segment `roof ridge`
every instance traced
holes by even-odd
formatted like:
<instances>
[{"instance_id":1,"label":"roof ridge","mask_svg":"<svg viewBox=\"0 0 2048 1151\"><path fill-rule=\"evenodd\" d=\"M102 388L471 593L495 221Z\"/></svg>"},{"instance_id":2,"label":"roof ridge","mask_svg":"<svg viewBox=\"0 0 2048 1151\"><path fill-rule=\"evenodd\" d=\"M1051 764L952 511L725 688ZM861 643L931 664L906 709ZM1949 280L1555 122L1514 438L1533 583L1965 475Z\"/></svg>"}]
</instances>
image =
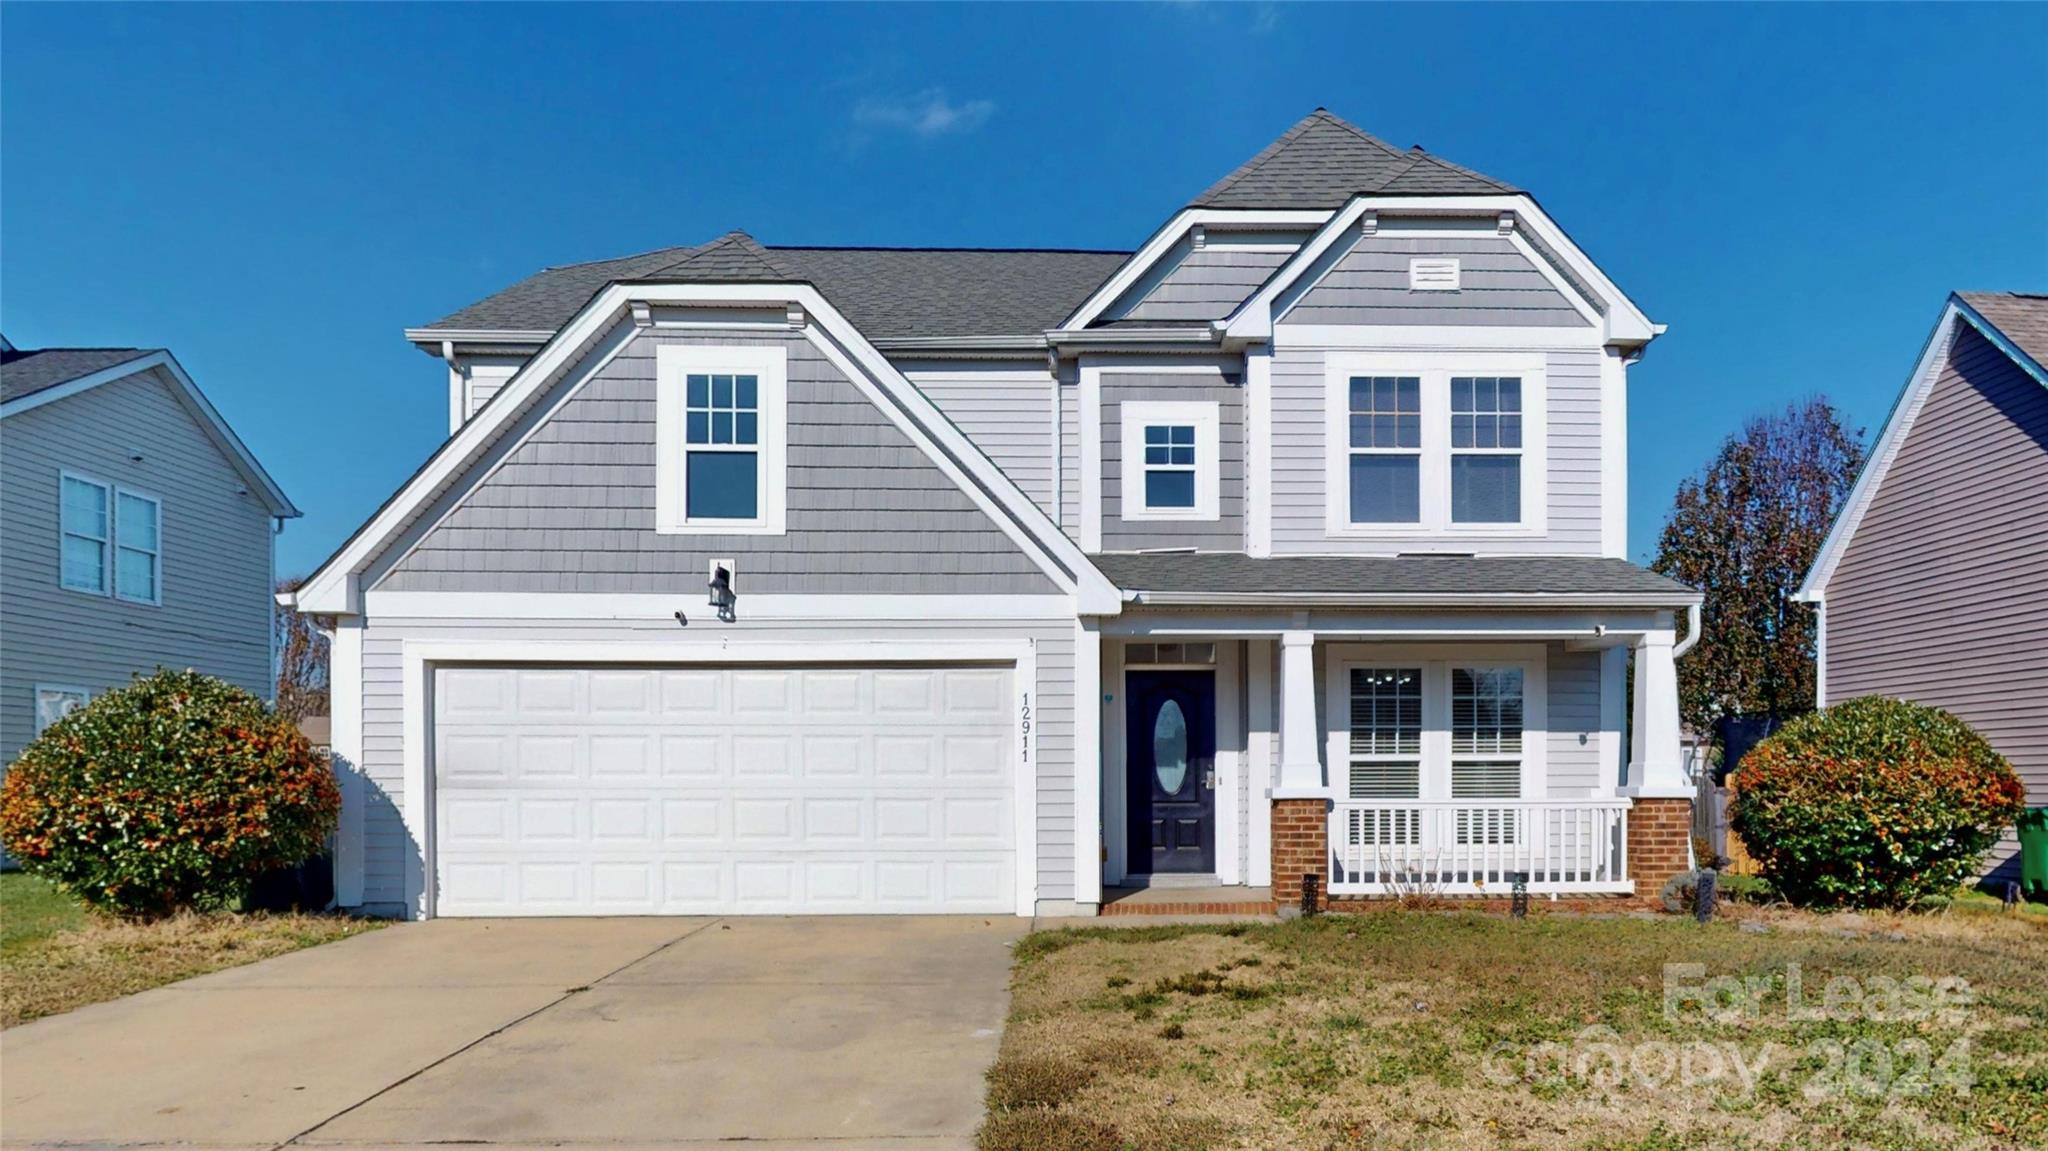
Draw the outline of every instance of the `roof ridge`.
<instances>
[{"instance_id":1,"label":"roof ridge","mask_svg":"<svg viewBox=\"0 0 2048 1151\"><path fill-rule=\"evenodd\" d=\"M1345 129L1394 156L1407 155L1399 149L1358 126L1330 112L1325 108L1320 107L1311 114L1310 119L1321 118L1337 126Z\"/></svg>"},{"instance_id":2,"label":"roof ridge","mask_svg":"<svg viewBox=\"0 0 2048 1151\"><path fill-rule=\"evenodd\" d=\"M1326 117L1335 120L1324 108L1320 107L1303 118L1249 159L1197 196L1193 202L1199 204L1220 194L1257 171L1260 167L1269 162L1321 117Z\"/></svg>"},{"instance_id":3,"label":"roof ridge","mask_svg":"<svg viewBox=\"0 0 2048 1151\"><path fill-rule=\"evenodd\" d=\"M557 265L544 265L539 271L559 271L605 264L619 263L672 252L696 252L706 245L679 245L646 250L642 252Z\"/></svg>"}]
</instances>

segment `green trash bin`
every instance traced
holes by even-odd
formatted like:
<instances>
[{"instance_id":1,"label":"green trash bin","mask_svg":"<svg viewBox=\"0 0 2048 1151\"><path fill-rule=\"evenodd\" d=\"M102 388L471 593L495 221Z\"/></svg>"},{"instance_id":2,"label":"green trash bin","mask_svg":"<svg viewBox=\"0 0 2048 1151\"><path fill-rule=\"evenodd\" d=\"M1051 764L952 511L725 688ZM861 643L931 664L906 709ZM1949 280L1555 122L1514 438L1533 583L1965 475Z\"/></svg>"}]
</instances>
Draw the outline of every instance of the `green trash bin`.
<instances>
[{"instance_id":1,"label":"green trash bin","mask_svg":"<svg viewBox=\"0 0 2048 1151\"><path fill-rule=\"evenodd\" d=\"M2024 812L2017 822L2017 833L2021 848L2021 884L2027 897L2048 899L2048 807L2035 807Z\"/></svg>"}]
</instances>

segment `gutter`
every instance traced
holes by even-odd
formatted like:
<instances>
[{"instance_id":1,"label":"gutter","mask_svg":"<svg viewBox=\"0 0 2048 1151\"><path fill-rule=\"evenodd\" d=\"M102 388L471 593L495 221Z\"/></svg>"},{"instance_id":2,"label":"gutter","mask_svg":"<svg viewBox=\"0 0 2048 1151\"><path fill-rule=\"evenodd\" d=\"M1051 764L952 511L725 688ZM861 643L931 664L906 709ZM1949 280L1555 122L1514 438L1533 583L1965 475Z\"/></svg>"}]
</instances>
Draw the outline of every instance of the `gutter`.
<instances>
[{"instance_id":1,"label":"gutter","mask_svg":"<svg viewBox=\"0 0 2048 1151\"><path fill-rule=\"evenodd\" d=\"M1679 599L1666 595L1607 595L1591 593L1470 593L1447 595L1440 593L1370 593L1312 592L1273 594L1250 592L1177 592L1125 590L1126 601L1149 606L1192 607L1235 606L1284 608L1294 606L1393 607L1476 607L1537 609L1558 606L1624 608L1685 608L1694 629L1690 638L1696 640L1700 605L1698 598Z\"/></svg>"}]
</instances>

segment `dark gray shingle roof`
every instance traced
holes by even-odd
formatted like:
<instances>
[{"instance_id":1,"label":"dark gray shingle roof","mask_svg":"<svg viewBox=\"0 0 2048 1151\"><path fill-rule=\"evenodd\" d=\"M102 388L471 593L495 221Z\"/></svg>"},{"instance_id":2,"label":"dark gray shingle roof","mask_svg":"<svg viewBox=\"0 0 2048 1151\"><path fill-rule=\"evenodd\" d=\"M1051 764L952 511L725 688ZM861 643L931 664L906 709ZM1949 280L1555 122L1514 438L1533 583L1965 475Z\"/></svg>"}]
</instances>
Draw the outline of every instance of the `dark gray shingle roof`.
<instances>
[{"instance_id":1,"label":"dark gray shingle roof","mask_svg":"<svg viewBox=\"0 0 2048 1151\"><path fill-rule=\"evenodd\" d=\"M555 331L598 291L612 281L801 281L813 284L870 339L1035 335L1057 324L1129 257L1122 251L764 247L737 231L698 247L670 248L619 259L550 268L430 325L433 329Z\"/></svg>"},{"instance_id":2,"label":"dark gray shingle roof","mask_svg":"<svg viewBox=\"0 0 2048 1151\"><path fill-rule=\"evenodd\" d=\"M119 348L52 348L48 349L16 349L0 352L0 402L12 401L150 354L159 349Z\"/></svg>"},{"instance_id":3,"label":"dark gray shingle roof","mask_svg":"<svg viewBox=\"0 0 2048 1151\"><path fill-rule=\"evenodd\" d=\"M1415 195L1499 194L1518 191L1513 186L1434 156L1418 148L1402 151L1319 107L1266 148L1196 198L1190 206L1233 209L1336 209L1357 194Z\"/></svg>"},{"instance_id":4,"label":"dark gray shingle roof","mask_svg":"<svg viewBox=\"0 0 2048 1151\"><path fill-rule=\"evenodd\" d=\"M1111 582L1128 591L1236 595L1266 591L1283 600L1289 592L1314 596L1355 595L1361 597L1547 595L1608 596L1657 599L1677 604L1696 598L1694 591L1664 576L1619 559L1585 556L1440 556L1350 557L1311 556L1256 558L1234 553L1099 554L1093 561Z\"/></svg>"},{"instance_id":5,"label":"dark gray shingle roof","mask_svg":"<svg viewBox=\"0 0 2048 1151\"><path fill-rule=\"evenodd\" d=\"M2048 294L2016 292L1958 292L1958 296L1998 329L2004 336L2039 364L2048 368Z\"/></svg>"}]
</instances>

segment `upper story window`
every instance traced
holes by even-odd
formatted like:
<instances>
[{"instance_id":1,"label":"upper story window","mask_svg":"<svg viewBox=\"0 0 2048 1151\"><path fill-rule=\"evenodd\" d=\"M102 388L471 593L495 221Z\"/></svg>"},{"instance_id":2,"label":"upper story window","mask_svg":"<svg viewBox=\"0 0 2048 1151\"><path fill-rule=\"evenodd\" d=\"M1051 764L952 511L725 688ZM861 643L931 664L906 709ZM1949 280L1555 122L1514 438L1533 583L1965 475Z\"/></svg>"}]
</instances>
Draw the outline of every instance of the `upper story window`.
<instances>
[{"instance_id":1,"label":"upper story window","mask_svg":"<svg viewBox=\"0 0 2048 1151\"><path fill-rule=\"evenodd\" d=\"M60 585L67 589L152 605L160 605L162 576L161 502L154 497L79 475L60 473Z\"/></svg>"},{"instance_id":2,"label":"upper story window","mask_svg":"<svg viewBox=\"0 0 2048 1151\"><path fill-rule=\"evenodd\" d=\"M723 347L699 345L663 345L657 351L657 531L676 533L781 534L786 518L786 350L780 347Z\"/></svg>"},{"instance_id":3,"label":"upper story window","mask_svg":"<svg viewBox=\"0 0 2048 1151\"><path fill-rule=\"evenodd\" d=\"M1450 379L1451 409L1451 519L1453 523L1516 523L1521 517L1520 481L1522 437L1521 380L1515 376L1456 377Z\"/></svg>"},{"instance_id":4,"label":"upper story window","mask_svg":"<svg viewBox=\"0 0 2048 1151\"><path fill-rule=\"evenodd\" d=\"M1421 417L1419 376L1352 376L1348 382L1349 491L1352 523L1414 524L1420 522Z\"/></svg>"},{"instance_id":5,"label":"upper story window","mask_svg":"<svg viewBox=\"0 0 2048 1151\"><path fill-rule=\"evenodd\" d=\"M1128 520L1215 520L1219 518L1220 488L1219 461L1219 405L1211 401L1128 401L1121 404L1121 518Z\"/></svg>"},{"instance_id":6,"label":"upper story window","mask_svg":"<svg viewBox=\"0 0 2048 1151\"><path fill-rule=\"evenodd\" d=\"M1541 357L1495 353L1428 353L1331 354L1326 358L1327 530L1331 535L1412 537L1435 534L1539 534L1544 528L1543 424L1542 397L1544 367Z\"/></svg>"}]
</instances>

